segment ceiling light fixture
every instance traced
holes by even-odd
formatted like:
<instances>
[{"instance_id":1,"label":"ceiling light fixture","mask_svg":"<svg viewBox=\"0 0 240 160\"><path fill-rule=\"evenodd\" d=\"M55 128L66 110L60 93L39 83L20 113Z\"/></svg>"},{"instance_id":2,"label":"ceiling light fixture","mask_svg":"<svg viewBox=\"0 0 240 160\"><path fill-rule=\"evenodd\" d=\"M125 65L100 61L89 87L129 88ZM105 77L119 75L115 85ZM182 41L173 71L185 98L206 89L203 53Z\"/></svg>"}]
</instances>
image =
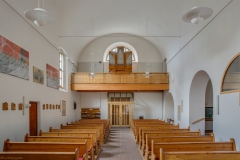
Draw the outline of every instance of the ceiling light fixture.
<instances>
[{"instance_id":1,"label":"ceiling light fixture","mask_svg":"<svg viewBox=\"0 0 240 160\"><path fill-rule=\"evenodd\" d=\"M93 18L92 21L92 36L91 49L91 53L92 61L91 68L91 72L89 74L90 79L91 78L95 78L96 74L94 72L95 65L94 60L93 46Z\"/></svg>"},{"instance_id":2,"label":"ceiling light fixture","mask_svg":"<svg viewBox=\"0 0 240 160\"><path fill-rule=\"evenodd\" d=\"M194 7L185 13L184 14L182 17L182 20L186 22L194 24L198 24L200 23L211 16L213 14L213 10L211 8L205 7L201 7L198 6Z\"/></svg>"},{"instance_id":3,"label":"ceiling light fixture","mask_svg":"<svg viewBox=\"0 0 240 160\"><path fill-rule=\"evenodd\" d=\"M150 72L149 72L149 68L152 65L148 63L146 64L147 67L146 67L146 71L144 75L145 76L145 78L150 78ZM148 40L148 42L147 43L149 43L149 37L148 37L148 18L147 18L147 40ZM147 44L147 50L146 50L146 54L148 54L149 44ZM147 55L148 56L148 55Z\"/></svg>"},{"instance_id":4,"label":"ceiling light fixture","mask_svg":"<svg viewBox=\"0 0 240 160\"><path fill-rule=\"evenodd\" d=\"M49 24L55 21L54 15L53 17L49 12L48 13L45 9L44 11L44 0L43 1L43 8L40 8L40 0L38 0L38 8L36 8L32 10L28 10L24 12L25 17L29 20L33 22L38 26L43 26L47 24Z\"/></svg>"}]
</instances>

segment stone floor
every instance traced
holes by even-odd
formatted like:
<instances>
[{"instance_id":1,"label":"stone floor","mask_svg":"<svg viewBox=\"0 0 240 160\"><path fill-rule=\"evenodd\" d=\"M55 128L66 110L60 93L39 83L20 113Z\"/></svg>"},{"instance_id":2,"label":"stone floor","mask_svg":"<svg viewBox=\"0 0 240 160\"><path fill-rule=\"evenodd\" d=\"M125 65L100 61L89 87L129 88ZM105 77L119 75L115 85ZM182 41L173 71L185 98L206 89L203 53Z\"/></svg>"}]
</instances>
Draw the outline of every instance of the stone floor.
<instances>
[{"instance_id":1,"label":"stone floor","mask_svg":"<svg viewBox=\"0 0 240 160\"><path fill-rule=\"evenodd\" d=\"M142 158L139 151L138 146L135 141L134 137L130 129L130 128L123 127L121 128L112 127L107 139L105 142L106 143L102 145L102 150L99 156L98 160L142 160Z\"/></svg>"}]
</instances>

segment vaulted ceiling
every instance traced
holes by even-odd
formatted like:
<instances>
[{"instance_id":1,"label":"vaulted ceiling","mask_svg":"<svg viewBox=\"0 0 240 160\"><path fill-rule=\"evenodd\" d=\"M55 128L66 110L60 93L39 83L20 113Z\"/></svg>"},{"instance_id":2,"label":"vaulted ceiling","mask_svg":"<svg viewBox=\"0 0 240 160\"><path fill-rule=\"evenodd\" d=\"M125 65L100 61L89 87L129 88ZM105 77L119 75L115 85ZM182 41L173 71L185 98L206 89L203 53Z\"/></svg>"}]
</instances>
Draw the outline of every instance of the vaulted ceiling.
<instances>
[{"instance_id":1,"label":"vaulted ceiling","mask_svg":"<svg viewBox=\"0 0 240 160\"><path fill-rule=\"evenodd\" d=\"M206 27L213 22L224 9L233 0L45 0L44 3L44 9L51 13L55 16L56 20L54 23L40 27L29 21L24 16L24 12L38 7L38 0L4 0L11 8L46 39L56 48L63 47L69 55L72 60L76 62L81 52L86 45L94 39L101 36L111 37L111 34L118 33L122 33L127 34L131 37L140 36L150 41L154 45L155 45L164 58L168 61L172 59L189 41L200 32L204 31L204 27ZM213 8L213 15L202 23L197 25L186 23L182 21L182 15L194 6L201 6ZM40 0L41 4L43 0Z\"/></svg>"}]
</instances>

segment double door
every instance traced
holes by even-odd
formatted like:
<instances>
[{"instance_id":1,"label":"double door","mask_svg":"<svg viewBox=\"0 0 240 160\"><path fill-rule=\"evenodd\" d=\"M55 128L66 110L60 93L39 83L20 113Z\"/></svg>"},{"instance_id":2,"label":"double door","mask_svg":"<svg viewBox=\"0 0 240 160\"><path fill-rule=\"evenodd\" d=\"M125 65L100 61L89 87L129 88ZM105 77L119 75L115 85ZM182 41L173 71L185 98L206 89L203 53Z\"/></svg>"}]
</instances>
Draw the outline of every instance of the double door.
<instances>
[{"instance_id":1,"label":"double door","mask_svg":"<svg viewBox=\"0 0 240 160\"><path fill-rule=\"evenodd\" d=\"M131 102L109 102L108 105L108 117L110 120L111 127L112 126L130 126L130 123L133 116L133 103Z\"/></svg>"}]
</instances>

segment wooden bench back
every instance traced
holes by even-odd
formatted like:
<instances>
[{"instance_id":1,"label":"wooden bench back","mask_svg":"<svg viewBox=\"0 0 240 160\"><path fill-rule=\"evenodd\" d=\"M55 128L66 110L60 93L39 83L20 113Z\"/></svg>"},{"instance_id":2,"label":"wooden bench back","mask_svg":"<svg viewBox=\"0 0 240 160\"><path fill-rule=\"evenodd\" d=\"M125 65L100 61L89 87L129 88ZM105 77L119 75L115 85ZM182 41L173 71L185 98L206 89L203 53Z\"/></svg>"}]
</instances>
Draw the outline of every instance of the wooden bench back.
<instances>
[{"instance_id":1,"label":"wooden bench back","mask_svg":"<svg viewBox=\"0 0 240 160\"><path fill-rule=\"evenodd\" d=\"M87 160L88 157L86 156L88 155L87 148L87 140L83 143L71 143L53 142L10 142L10 140L8 139L4 142L3 151L6 152L34 152L32 151L41 152L74 152L77 147L78 149L80 158L83 157Z\"/></svg>"},{"instance_id":2,"label":"wooden bench back","mask_svg":"<svg viewBox=\"0 0 240 160\"><path fill-rule=\"evenodd\" d=\"M209 135L211 136L170 136L156 137L148 136L147 134L146 138L146 142L142 149L142 154L145 148L145 156L147 160L149 153L150 152L152 148L151 147L151 143L153 139L154 141L154 143L158 143L175 142L213 142L215 141L214 134Z\"/></svg>"},{"instance_id":3,"label":"wooden bench back","mask_svg":"<svg viewBox=\"0 0 240 160\"><path fill-rule=\"evenodd\" d=\"M84 143L87 139L87 147L89 154L90 152L91 157L93 157L93 160L95 159L93 150L94 144L95 142L96 144L96 139L94 142L93 137L93 135L85 136L72 137L58 136L28 136L28 134L26 134L24 138L24 142L63 142L72 143L70 142L79 143Z\"/></svg>"},{"instance_id":4,"label":"wooden bench back","mask_svg":"<svg viewBox=\"0 0 240 160\"><path fill-rule=\"evenodd\" d=\"M80 137L78 138L87 137L91 137L94 144L97 140L93 135L92 133L87 133L71 132L42 132L41 129L39 134L40 138L42 136L54 137L52 136L57 137L57 136L64 137Z\"/></svg>"},{"instance_id":5,"label":"wooden bench back","mask_svg":"<svg viewBox=\"0 0 240 160\"><path fill-rule=\"evenodd\" d=\"M135 123L138 122L146 123L153 122L158 122L162 120L156 119L132 119L130 123L130 127L133 132L135 128Z\"/></svg>"},{"instance_id":6,"label":"wooden bench back","mask_svg":"<svg viewBox=\"0 0 240 160\"><path fill-rule=\"evenodd\" d=\"M94 143L93 138L93 136L92 135L84 136L79 136L75 137L69 136L71 137L67 136L69 137L63 136L28 136L28 134L26 134L24 138L24 142L68 142L81 143L85 143L86 139L87 141L87 145L89 150L90 149L92 148Z\"/></svg>"},{"instance_id":7,"label":"wooden bench back","mask_svg":"<svg viewBox=\"0 0 240 160\"><path fill-rule=\"evenodd\" d=\"M160 159L163 160L198 160L240 160L240 152L238 151L200 151L194 152L196 151L190 152L164 152L162 148L160 150ZM177 159L176 158L177 156Z\"/></svg>"},{"instance_id":8,"label":"wooden bench back","mask_svg":"<svg viewBox=\"0 0 240 160\"><path fill-rule=\"evenodd\" d=\"M102 125L69 125L65 126L61 125L61 129L99 129L100 137L100 143L103 144L104 142L104 126Z\"/></svg>"},{"instance_id":9,"label":"wooden bench back","mask_svg":"<svg viewBox=\"0 0 240 160\"><path fill-rule=\"evenodd\" d=\"M100 136L99 131L98 129L52 129L52 128L51 126L49 132L57 132L55 133L62 132L67 132L80 133L87 134L91 134L93 135L93 139L95 140L99 140ZM42 130L40 130L39 135L41 135Z\"/></svg>"},{"instance_id":10,"label":"wooden bench back","mask_svg":"<svg viewBox=\"0 0 240 160\"><path fill-rule=\"evenodd\" d=\"M87 121L78 121L76 122L66 123L67 127L69 125L82 125L80 126L87 125L85 126L94 125L99 125L97 126L102 125L103 125L104 129L103 128L104 134L104 135L108 133L109 131L109 127L105 121L103 122L99 121L101 122Z\"/></svg>"},{"instance_id":11,"label":"wooden bench back","mask_svg":"<svg viewBox=\"0 0 240 160\"><path fill-rule=\"evenodd\" d=\"M51 160L49 159L56 160L79 160L79 155L78 150L76 147L75 152L0 152L0 155L1 159L11 159L22 160L20 159L27 160Z\"/></svg>"},{"instance_id":12,"label":"wooden bench back","mask_svg":"<svg viewBox=\"0 0 240 160\"><path fill-rule=\"evenodd\" d=\"M139 141L141 145L141 140L142 142L145 138L146 140L146 134L148 133L152 133L167 132L190 132L190 127L187 129L173 129L175 128L171 129L172 128L168 129L170 128L160 128L156 127L155 129L150 128L149 130L149 127L140 127L139 130Z\"/></svg>"},{"instance_id":13,"label":"wooden bench back","mask_svg":"<svg viewBox=\"0 0 240 160\"><path fill-rule=\"evenodd\" d=\"M136 142L139 143L139 138L140 140L139 135L139 128L142 127L149 127L149 129L153 128L164 129L179 129L179 125L170 125L172 124L164 125L154 125L156 124L152 125L148 125L144 124L145 125L140 125L136 126L134 136L135 134Z\"/></svg>"},{"instance_id":14,"label":"wooden bench back","mask_svg":"<svg viewBox=\"0 0 240 160\"><path fill-rule=\"evenodd\" d=\"M236 151L236 148L234 138L233 140L231 137L230 142L177 142L159 143L155 143L153 139L151 143L152 148L152 152L151 155L153 159L151 160L154 160L160 156L160 148L163 148L164 151L169 152L176 152L195 151Z\"/></svg>"}]
</instances>

